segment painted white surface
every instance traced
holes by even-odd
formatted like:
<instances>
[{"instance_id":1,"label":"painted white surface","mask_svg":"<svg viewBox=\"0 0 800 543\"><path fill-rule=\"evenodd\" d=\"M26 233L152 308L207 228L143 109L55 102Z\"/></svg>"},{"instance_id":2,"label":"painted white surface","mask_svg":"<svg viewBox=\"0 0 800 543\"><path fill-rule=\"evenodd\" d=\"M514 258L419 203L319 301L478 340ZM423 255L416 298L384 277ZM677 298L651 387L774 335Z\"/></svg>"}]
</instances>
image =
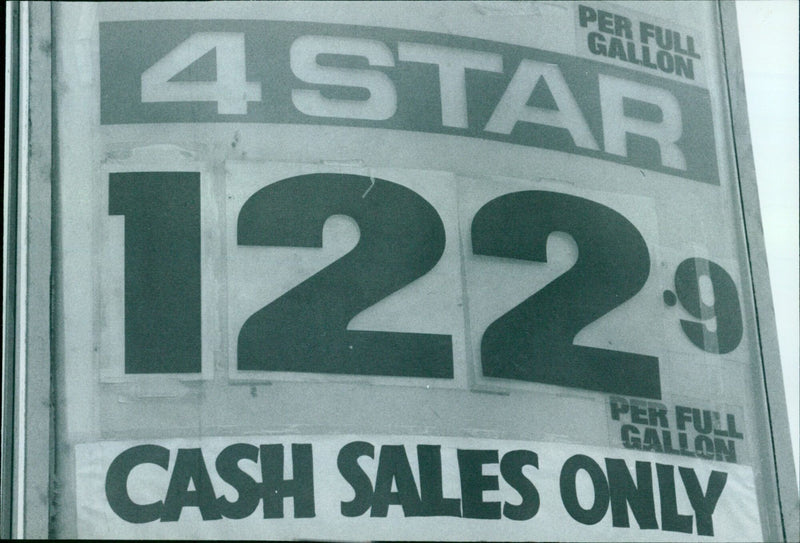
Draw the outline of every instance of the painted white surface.
<instances>
[{"instance_id":1,"label":"painted white surface","mask_svg":"<svg viewBox=\"0 0 800 543\"><path fill-rule=\"evenodd\" d=\"M798 96L798 4L795 0L767 1L738 1L737 6L749 116L758 182L758 187L777 325L796 471L800 473L800 464L798 460L800 425L800 406L798 402L800 377L800 348L798 344L798 246Z\"/></svg>"}]
</instances>

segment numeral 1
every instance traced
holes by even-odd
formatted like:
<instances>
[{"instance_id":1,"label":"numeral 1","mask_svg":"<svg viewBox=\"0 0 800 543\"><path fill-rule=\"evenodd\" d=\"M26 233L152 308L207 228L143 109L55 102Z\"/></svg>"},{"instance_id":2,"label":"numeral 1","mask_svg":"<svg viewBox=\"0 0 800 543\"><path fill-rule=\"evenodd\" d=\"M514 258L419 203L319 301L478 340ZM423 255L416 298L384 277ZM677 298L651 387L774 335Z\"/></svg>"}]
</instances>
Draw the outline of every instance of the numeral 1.
<instances>
[{"instance_id":1,"label":"numeral 1","mask_svg":"<svg viewBox=\"0 0 800 543\"><path fill-rule=\"evenodd\" d=\"M200 174L196 172L132 172L109 174L109 214L125 216L125 286L125 374L160 373L188 373L201 372Z\"/></svg>"}]
</instances>

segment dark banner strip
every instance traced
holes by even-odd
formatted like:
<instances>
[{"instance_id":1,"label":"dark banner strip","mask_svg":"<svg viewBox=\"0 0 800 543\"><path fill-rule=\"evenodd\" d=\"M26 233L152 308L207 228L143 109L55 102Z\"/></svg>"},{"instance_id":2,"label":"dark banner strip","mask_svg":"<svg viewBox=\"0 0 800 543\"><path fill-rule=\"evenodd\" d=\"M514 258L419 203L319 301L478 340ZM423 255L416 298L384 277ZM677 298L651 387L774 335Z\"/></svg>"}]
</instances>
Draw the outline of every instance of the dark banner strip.
<instances>
[{"instance_id":1,"label":"dark banner strip","mask_svg":"<svg viewBox=\"0 0 800 543\"><path fill-rule=\"evenodd\" d=\"M712 184L719 184L710 99L707 89L578 57L496 42L436 33L334 24L269 21L221 20L175 20L171 21L133 21L100 23L101 124L232 122L307 124L380 128L480 138L592 157Z\"/></svg>"}]
</instances>

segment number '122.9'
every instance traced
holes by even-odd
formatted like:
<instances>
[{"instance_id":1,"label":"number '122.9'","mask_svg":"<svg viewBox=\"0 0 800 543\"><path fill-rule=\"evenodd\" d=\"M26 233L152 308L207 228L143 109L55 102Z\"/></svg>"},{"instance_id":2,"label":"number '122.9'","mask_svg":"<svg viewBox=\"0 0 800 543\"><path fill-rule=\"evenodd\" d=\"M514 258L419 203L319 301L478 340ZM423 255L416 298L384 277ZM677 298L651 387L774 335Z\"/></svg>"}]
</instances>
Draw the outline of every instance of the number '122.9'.
<instances>
[{"instance_id":1,"label":"number '122.9'","mask_svg":"<svg viewBox=\"0 0 800 543\"><path fill-rule=\"evenodd\" d=\"M347 330L347 324L359 313L426 274L437 264L445 248L445 229L435 208L416 192L394 182L356 175L319 173L282 179L257 191L243 205L237 217L237 241L240 246L291 247L322 247L323 224L332 215L346 215L356 220L361 234L354 249L248 317L236 337L238 370L326 373L447 379L453 377L452 337L438 334ZM659 359L645 355L573 344L579 331L637 294L646 283L651 266L647 246L639 231L621 214L592 200L555 192L529 190L502 195L488 202L473 217L471 229L473 254L546 263L546 241L551 232L562 231L574 237L580 255L571 269L491 323L483 334L479 351L484 376L660 399ZM109 174L109 214L125 216L125 370L127 374L201 372L200 202L200 174L196 172L129 172ZM715 330L701 322L680 320L689 341L707 352L726 353L736 348L742 337L741 314L735 284L721 266L703 259L691 258L679 265L675 279L677 298L689 313L700 320L716 319ZM707 277L713 289L713 305L701 299L700 277Z\"/></svg>"}]
</instances>

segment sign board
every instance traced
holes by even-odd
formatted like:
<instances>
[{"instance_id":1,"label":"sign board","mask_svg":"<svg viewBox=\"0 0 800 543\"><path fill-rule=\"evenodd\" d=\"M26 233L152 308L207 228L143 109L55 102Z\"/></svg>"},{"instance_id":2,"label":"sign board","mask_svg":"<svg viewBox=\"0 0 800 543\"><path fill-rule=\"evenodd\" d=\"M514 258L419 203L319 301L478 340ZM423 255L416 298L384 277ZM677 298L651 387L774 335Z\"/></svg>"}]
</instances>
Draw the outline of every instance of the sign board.
<instances>
[{"instance_id":1,"label":"sign board","mask_svg":"<svg viewBox=\"0 0 800 543\"><path fill-rule=\"evenodd\" d=\"M58 421L58 475L67 494L58 529L77 537L410 539L741 540L775 538L776 485L758 332L734 148L718 7L710 3L270 3L64 4L55 9L58 242L63 364Z\"/></svg>"}]
</instances>

